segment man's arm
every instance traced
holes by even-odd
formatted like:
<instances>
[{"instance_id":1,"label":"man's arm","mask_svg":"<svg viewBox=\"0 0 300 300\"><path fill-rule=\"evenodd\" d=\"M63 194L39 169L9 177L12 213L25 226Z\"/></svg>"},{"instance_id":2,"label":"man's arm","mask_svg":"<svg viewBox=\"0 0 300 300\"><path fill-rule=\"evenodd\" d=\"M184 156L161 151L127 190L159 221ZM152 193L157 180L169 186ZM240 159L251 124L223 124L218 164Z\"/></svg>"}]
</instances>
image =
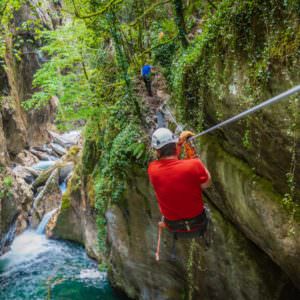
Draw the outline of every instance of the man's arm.
<instances>
[{"instance_id":1,"label":"man's arm","mask_svg":"<svg viewBox=\"0 0 300 300\"><path fill-rule=\"evenodd\" d=\"M202 184L201 183L201 188L202 190L207 188L211 186L211 177L210 173L207 169L207 168L204 167L206 172L208 176L208 178L206 182Z\"/></svg>"}]
</instances>

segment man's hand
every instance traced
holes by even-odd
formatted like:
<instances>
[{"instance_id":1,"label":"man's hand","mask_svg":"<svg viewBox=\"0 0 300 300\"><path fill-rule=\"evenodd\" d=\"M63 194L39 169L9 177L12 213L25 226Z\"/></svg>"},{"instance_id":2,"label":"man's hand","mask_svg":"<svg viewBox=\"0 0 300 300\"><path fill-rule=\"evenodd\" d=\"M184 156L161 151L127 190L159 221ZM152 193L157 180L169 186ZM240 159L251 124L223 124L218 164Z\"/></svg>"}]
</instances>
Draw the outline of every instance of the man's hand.
<instances>
[{"instance_id":1,"label":"man's hand","mask_svg":"<svg viewBox=\"0 0 300 300\"><path fill-rule=\"evenodd\" d=\"M188 131L184 131L180 134L178 144L181 145L187 141L187 139L188 139L196 134L192 133L194 132Z\"/></svg>"},{"instance_id":2,"label":"man's hand","mask_svg":"<svg viewBox=\"0 0 300 300\"><path fill-rule=\"evenodd\" d=\"M190 131L183 131L180 135L178 143L179 148L180 148L182 144L184 146L185 158L188 159L192 158L196 158L197 156L196 150L193 144L193 143L188 142L188 139L196 134Z\"/></svg>"}]
</instances>

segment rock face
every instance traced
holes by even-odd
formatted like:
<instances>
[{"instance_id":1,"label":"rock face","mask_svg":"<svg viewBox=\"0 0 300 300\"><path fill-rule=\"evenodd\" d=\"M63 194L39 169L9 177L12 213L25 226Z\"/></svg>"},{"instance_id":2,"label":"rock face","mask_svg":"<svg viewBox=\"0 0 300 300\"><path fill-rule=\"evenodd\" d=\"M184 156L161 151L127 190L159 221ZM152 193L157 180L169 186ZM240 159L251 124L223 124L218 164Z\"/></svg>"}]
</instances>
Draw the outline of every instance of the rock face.
<instances>
[{"instance_id":1,"label":"rock face","mask_svg":"<svg viewBox=\"0 0 300 300\"><path fill-rule=\"evenodd\" d=\"M3 97L1 105L1 109L3 129L9 154L16 155L28 145L38 145L48 140L48 135L47 130L49 123L52 119L55 108L51 103L46 107L42 109L25 112L21 106L22 101L29 99L33 91L32 82L34 74L40 66L42 62L38 49L41 45L37 42L35 42L34 31L21 29L23 23L28 21L39 22L41 26L52 30L59 22L57 15L58 10L51 3L47 5L47 1L43 2L44 7L40 7L37 3L29 3L37 1L30 1L22 5L20 9L16 12L14 18L9 27L7 34L5 38L6 50L4 58L6 67L6 72L0 70L3 74L6 84L0 92ZM21 53L18 59L14 53L17 49ZM19 46L14 45L18 40Z\"/></svg>"},{"instance_id":2,"label":"rock face","mask_svg":"<svg viewBox=\"0 0 300 300\"><path fill-rule=\"evenodd\" d=\"M126 194L126 207L113 206L107 211L106 216L108 229L109 259L111 264L110 277L114 285L126 291L129 296L135 299L224 299L274 299L293 299L284 294L291 288L289 296L297 292L290 280L267 255L246 238L212 205L208 203L211 210L213 223L213 243L207 250L201 239L189 240L177 240L176 245L176 260L172 261L172 237L166 230L163 234L161 253L161 261L155 262L155 255L157 236L157 223L160 219L155 198L145 173L138 172L133 175Z\"/></svg>"},{"instance_id":3,"label":"rock face","mask_svg":"<svg viewBox=\"0 0 300 300\"><path fill-rule=\"evenodd\" d=\"M5 165L8 161L8 155L6 141L3 128L2 117L1 112L0 114L0 163L1 165Z\"/></svg>"},{"instance_id":4,"label":"rock face","mask_svg":"<svg viewBox=\"0 0 300 300\"><path fill-rule=\"evenodd\" d=\"M41 144L49 139L47 129L56 109L54 101L50 101L49 105L42 109L25 112L22 106L22 102L30 97L33 91L32 82L33 76L43 61L39 48L42 44L37 41L34 35L35 28L23 25L28 21L37 24L44 28L53 29L60 23L59 10L59 1L52 1L24 1L19 10L15 12L14 17L4 30L5 51L4 56L5 68L0 66L0 168L4 170L7 165L13 160L24 165L30 165L38 159L24 148ZM1 212L0 239L3 242L0 251L9 244L9 236L13 237L15 232L20 232L25 229L27 225L28 213L32 205L26 202L32 197L30 189L22 179L23 178L30 182L35 178L34 172L20 168L13 175L9 172L0 179L1 188L0 193L0 208ZM2 185L12 184L9 191L5 192ZM4 184L1 179L5 179Z\"/></svg>"},{"instance_id":5,"label":"rock face","mask_svg":"<svg viewBox=\"0 0 300 300\"><path fill-rule=\"evenodd\" d=\"M58 213L56 224L52 230L51 236L54 238L60 238L78 242L84 245L89 256L94 258L101 259L98 244L98 233L96 221L96 212L92 196L85 192L82 187L80 178L76 172L75 172L68 183L68 187L67 190L63 196L62 203L59 214Z\"/></svg>"},{"instance_id":6,"label":"rock face","mask_svg":"<svg viewBox=\"0 0 300 300\"><path fill-rule=\"evenodd\" d=\"M211 139L207 139L206 142L202 141L202 145L203 149L202 156L210 168L214 182L214 186L206 192L213 203L244 232L247 237L254 242L274 260L290 277L300 289L300 265L296 263L300 260L300 237L296 234L300 229L300 224L292 215L282 202L282 195L278 194L270 183L253 172L248 165L231 156L222 149L218 144Z\"/></svg>"},{"instance_id":7,"label":"rock face","mask_svg":"<svg viewBox=\"0 0 300 300\"><path fill-rule=\"evenodd\" d=\"M59 172L56 168L48 179L45 185L34 200L33 205L32 227L37 227L40 222L45 214L59 207L61 202L61 191L59 185Z\"/></svg>"},{"instance_id":8,"label":"rock face","mask_svg":"<svg viewBox=\"0 0 300 300\"><path fill-rule=\"evenodd\" d=\"M213 245L206 251L197 243L193 245L187 241L179 241L178 246L177 262L172 262L170 257L171 241L167 236L165 252L159 265L154 260L157 213L149 196L150 192L145 174L135 174L128 187L125 205L112 207L107 213L108 236L110 246L111 278L115 285L123 289L133 298L148 299L293 299L299 298L300 280L299 216L300 178L300 140L299 97L295 96L248 118L219 130L211 137L200 139L201 155L212 173L213 187L206 192L212 213L215 228ZM182 123L198 132L232 116L286 90L299 83L299 26L298 21L299 11L274 1L256 1L248 2L224 1L218 11L203 29L203 33L176 63L177 68L175 76L173 102ZM281 43L290 27L294 33L285 43ZM189 257L192 250L196 252L195 261L191 264Z\"/></svg>"},{"instance_id":9,"label":"rock face","mask_svg":"<svg viewBox=\"0 0 300 300\"><path fill-rule=\"evenodd\" d=\"M14 236L15 232L22 232L27 225L23 221L28 219L28 213L31 207L32 193L28 185L20 178L15 176L11 173L9 169L2 168L0 174L0 255L7 250Z\"/></svg>"}]
</instances>

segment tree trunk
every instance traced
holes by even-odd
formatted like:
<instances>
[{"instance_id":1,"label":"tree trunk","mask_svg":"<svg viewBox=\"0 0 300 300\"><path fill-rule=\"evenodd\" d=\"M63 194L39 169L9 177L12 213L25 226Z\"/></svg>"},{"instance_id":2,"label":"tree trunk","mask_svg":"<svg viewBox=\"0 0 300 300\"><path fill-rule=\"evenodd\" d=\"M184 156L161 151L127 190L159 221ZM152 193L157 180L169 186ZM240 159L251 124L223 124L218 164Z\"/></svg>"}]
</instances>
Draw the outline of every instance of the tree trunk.
<instances>
[{"instance_id":1,"label":"tree trunk","mask_svg":"<svg viewBox=\"0 0 300 300\"><path fill-rule=\"evenodd\" d=\"M173 0L173 1L175 8L175 21L178 28L179 33L179 37L181 41L183 47L186 48L188 45L188 41L186 35L187 35L186 30L186 26L184 18L184 12L182 0Z\"/></svg>"}]
</instances>

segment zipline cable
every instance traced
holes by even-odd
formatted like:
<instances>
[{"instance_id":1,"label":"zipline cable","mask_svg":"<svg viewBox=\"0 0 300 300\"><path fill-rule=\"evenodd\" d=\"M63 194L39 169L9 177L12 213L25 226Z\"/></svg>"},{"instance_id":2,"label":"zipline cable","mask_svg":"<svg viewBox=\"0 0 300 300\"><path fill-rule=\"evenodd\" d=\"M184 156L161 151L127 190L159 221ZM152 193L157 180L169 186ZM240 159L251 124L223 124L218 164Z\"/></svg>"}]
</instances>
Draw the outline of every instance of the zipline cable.
<instances>
[{"instance_id":1,"label":"zipline cable","mask_svg":"<svg viewBox=\"0 0 300 300\"><path fill-rule=\"evenodd\" d=\"M253 113L261 109L262 108L275 103L290 96L291 95L300 92L300 85L298 85L293 88L288 90L287 91L267 100L243 112L224 121L220 123L215 125L210 128L199 133L189 138L189 140L193 140L197 138L213 131L228 124L232 123L239 120L244 117Z\"/></svg>"}]
</instances>

